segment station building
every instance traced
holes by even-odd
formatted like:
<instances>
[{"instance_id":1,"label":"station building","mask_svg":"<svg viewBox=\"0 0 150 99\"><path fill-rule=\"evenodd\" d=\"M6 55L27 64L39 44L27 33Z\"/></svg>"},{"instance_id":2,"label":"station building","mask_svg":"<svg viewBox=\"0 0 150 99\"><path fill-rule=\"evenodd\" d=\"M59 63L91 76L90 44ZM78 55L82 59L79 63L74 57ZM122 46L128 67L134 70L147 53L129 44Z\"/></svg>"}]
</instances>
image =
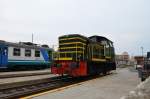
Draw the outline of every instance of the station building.
<instances>
[{"instance_id":1,"label":"station building","mask_svg":"<svg viewBox=\"0 0 150 99\"><path fill-rule=\"evenodd\" d=\"M130 65L130 57L128 53L129 52L123 52L122 54L118 55L117 54L115 58L116 60L116 65L119 67L125 65Z\"/></svg>"}]
</instances>

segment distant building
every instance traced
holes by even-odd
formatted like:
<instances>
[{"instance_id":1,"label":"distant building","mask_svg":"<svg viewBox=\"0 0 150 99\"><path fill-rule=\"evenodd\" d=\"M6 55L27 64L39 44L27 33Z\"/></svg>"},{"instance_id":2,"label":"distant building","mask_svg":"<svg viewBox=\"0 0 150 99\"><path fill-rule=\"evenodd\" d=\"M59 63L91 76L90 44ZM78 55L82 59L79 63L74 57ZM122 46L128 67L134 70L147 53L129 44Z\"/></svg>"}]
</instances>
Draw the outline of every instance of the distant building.
<instances>
[{"instance_id":1,"label":"distant building","mask_svg":"<svg viewBox=\"0 0 150 99\"><path fill-rule=\"evenodd\" d=\"M134 56L134 63L135 67L142 67L144 64L144 59L148 58L149 60L150 58L150 52L147 52L147 55L139 56Z\"/></svg>"},{"instance_id":2,"label":"distant building","mask_svg":"<svg viewBox=\"0 0 150 99\"><path fill-rule=\"evenodd\" d=\"M144 57L142 56L135 56L134 58L136 67L141 67L144 63Z\"/></svg>"},{"instance_id":3,"label":"distant building","mask_svg":"<svg viewBox=\"0 0 150 99\"><path fill-rule=\"evenodd\" d=\"M126 52L124 52L120 55L116 55L116 62L117 66L126 65L130 65L130 57L128 53Z\"/></svg>"},{"instance_id":4,"label":"distant building","mask_svg":"<svg viewBox=\"0 0 150 99\"><path fill-rule=\"evenodd\" d=\"M134 66L135 64L135 60L134 56L131 56L130 59L130 64Z\"/></svg>"}]
</instances>

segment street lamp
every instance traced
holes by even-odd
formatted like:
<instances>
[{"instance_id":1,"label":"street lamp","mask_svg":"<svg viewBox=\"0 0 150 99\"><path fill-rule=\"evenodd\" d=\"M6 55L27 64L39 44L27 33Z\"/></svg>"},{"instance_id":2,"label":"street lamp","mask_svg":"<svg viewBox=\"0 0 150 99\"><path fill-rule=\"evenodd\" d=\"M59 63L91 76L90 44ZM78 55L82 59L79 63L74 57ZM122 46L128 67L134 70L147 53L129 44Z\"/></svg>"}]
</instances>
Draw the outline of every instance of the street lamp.
<instances>
[{"instance_id":1,"label":"street lamp","mask_svg":"<svg viewBox=\"0 0 150 99\"><path fill-rule=\"evenodd\" d=\"M143 49L145 48L141 47L142 55L143 57Z\"/></svg>"},{"instance_id":2,"label":"street lamp","mask_svg":"<svg viewBox=\"0 0 150 99\"><path fill-rule=\"evenodd\" d=\"M32 32L32 44L33 42L34 36Z\"/></svg>"}]
</instances>

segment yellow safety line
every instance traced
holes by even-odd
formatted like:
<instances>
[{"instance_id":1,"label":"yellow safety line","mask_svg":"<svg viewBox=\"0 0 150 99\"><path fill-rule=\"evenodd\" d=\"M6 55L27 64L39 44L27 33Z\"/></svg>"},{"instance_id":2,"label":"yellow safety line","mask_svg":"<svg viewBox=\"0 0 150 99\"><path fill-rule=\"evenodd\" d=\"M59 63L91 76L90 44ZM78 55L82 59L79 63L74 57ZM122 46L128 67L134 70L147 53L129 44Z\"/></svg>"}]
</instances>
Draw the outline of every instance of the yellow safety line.
<instances>
[{"instance_id":1,"label":"yellow safety line","mask_svg":"<svg viewBox=\"0 0 150 99\"><path fill-rule=\"evenodd\" d=\"M83 39L78 37L72 37L74 38L69 38L59 39L60 41L63 40L70 40L75 39L79 39L83 41L87 41Z\"/></svg>"},{"instance_id":2,"label":"yellow safety line","mask_svg":"<svg viewBox=\"0 0 150 99\"><path fill-rule=\"evenodd\" d=\"M52 93L63 90L73 87L78 86L76 85L81 85L87 82L89 82L100 78L96 78L91 80L90 80L79 83L67 86L56 89L47 91L40 93L29 96L20 98L21 99L29 99L43 95L50 93Z\"/></svg>"}]
</instances>

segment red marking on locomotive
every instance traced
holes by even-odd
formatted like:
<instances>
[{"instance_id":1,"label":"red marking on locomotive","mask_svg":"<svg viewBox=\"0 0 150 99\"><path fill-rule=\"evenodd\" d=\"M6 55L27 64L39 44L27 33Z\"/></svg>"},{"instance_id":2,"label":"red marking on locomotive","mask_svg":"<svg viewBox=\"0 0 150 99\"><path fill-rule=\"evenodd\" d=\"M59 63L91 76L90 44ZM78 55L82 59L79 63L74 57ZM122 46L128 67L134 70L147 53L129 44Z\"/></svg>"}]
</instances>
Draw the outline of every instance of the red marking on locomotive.
<instances>
[{"instance_id":1,"label":"red marking on locomotive","mask_svg":"<svg viewBox=\"0 0 150 99\"><path fill-rule=\"evenodd\" d=\"M55 63L60 64L60 67L52 66L51 68L51 72L54 74L60 74L58 75L69 74L71 76L75 77L82 76L87 76L87 63L83 61L78 62L80 63L69 61L60 61ZM79 66L72 67L71 64L75 64Z\"/></svg>"}]
</instances>

